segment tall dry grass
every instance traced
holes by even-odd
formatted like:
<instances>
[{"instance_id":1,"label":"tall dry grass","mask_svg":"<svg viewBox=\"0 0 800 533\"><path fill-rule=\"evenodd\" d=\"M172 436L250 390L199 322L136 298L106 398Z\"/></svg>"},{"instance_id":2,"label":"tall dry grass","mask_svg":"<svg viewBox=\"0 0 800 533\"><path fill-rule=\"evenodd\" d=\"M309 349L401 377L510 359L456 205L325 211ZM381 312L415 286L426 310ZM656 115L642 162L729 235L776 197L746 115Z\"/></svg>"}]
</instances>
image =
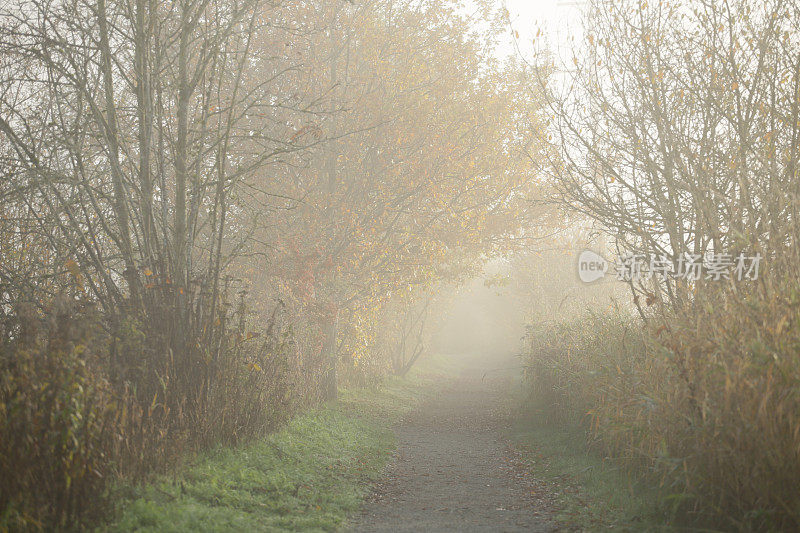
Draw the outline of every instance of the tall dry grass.
<instances>
[{"instance_id":1,"label":"tall dry grass","mask_svg":"<svg viewBox=\"0 0 800 533\"><path fill-rule=\"evenodd\" d=\"M48 531L89 525L104 516L112 482L123 478L130 482L144 481L150 473L167 471L199 451L217 445L230 445L268 433L309 401L318 386L318 368L302 360L292 331L276 311L267 323L251 324L232 315L222 337L221 357L214 361L204 360L201 352L188 354L205 367L202 372L181 376L171 357L161 357L162 365L149 367L154 346L133 319L111 335L103 317L91 302L63 296L43 311L24 306L5 317L0 352L0 480L0 530Z\"/></svg>"},{"instance_id":2,"label":"tall dry grass","mask_svg":"<svg viewBox=\"0 0 800 533\"><path fill-rule=\"evenodd\" d=\"M753 289L709 291L694 300L692 308L666 313L648 325L620 313L610 316L586 316L570 324L540 326L530 331L527 374L535 404L543 407L552 424L578 420L587 427L590 445L633 471L663 485L681 516L728 529L748 530L795 530L800 528L800 297L800 284L786 280L768 292Z\"/></svg>"}]
</instances>

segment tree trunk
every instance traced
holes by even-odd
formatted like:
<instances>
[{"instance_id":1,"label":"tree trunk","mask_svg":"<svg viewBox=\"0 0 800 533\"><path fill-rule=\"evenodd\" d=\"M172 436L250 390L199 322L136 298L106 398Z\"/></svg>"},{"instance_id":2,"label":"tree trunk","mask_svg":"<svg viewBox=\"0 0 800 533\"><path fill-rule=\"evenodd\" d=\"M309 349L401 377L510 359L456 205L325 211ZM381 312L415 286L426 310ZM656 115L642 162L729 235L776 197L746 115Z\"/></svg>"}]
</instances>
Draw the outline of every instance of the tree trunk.
<instances>
[{"instance_id":1,"label":"tree trunk","mask_svg":"<svg viewBox=\"0 0 800 533\"><path fill-rule=\"evenodd\" d=\"M327 326L325 345L323 351L325 358L325 365L322 387L322 396L324 401L333 401L337 399L338 395L337 367L338 355L338 346L337 342L338 326L338 322L337 313L334 312L330 314Z\"/></svg>"}]
</instances>

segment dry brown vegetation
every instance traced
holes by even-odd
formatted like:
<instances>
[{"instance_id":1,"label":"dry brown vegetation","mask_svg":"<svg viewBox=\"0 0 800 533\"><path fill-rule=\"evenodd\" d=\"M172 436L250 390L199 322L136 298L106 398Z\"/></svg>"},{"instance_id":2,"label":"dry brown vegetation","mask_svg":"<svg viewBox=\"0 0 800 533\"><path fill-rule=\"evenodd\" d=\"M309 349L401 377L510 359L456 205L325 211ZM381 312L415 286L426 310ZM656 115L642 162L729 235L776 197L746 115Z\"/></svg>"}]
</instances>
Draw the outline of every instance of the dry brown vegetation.
<instances>
[{"instance_id":1,"label":"dry brown vegetation","mask_svg":"<svg viewBox=\"0 0 800 533\"><path fill-rule=\"evenodd\" d=\"M477 2L475 12L466 15L454 2L390 0L309 2L202 0L157 1L151 0L33 0L3 4L0 19L0 365L0 528L43 530L87 524L103 511L99 501L113 480L140 481L153 472L169 469L199 450L262 435L307 404L335 397L340 383L371 383L390 372L406 373L429 339L425 309L435 304L437 287L471 273L485 256L506 248L528 219L526 199L534 187L531 159L540 103L522 88L525 68L515 61L500 62L490 54L503 24L491 2ZM476 32L470 15L487 22Z\"/></svg>"},{"instance_id":2,"label":"dry brown vegetation","mask_svg":"<svg viewBox=\"0 0 800 533\"><path fill-rule=\"evenodd\" d=\"M441 289L467 281L491 258L525 248L534 255L511 260L512 290L540 307L528 340L528 375L535 397L547 407L553 422L581 421L602 453L666 486L669 501L698 520L743 529L800 529L799 313L800 239L800 2L793 0L589 1L584 39L564 66L545 50L530 62L498 59L496 47L507 18L492 0L476 0L468 11L457 0L281 1L229 0L25 0L0 7L0 438L0 529L44 530L87 526L107 511L99 504L114 481L137 482L174 467L200 451L261 436L307 405L336 398L340 384L373 384L389 373L404 374L432 342L434 317L445 301ZM655 277L590 290L572 277L574 265L558 248L589 243L620 253L664 256L674 267L683 256L758 254L764 259L758 280ZM543 215L566 228L549 245ZM513 335L511 320L497 319L497 330ZM591 299L594 316L575 315Z\"/></svg>"},{"instance_id":3,"label":"dry brown vegetation","mask_svg":"<svg viewBox=\"0 0 800 533\"><path fill-rule=\"evenodd\" d=\"M552 423L582 422L589 431L591 443L608 458L664 485L668 504L701 522L728 529L794 530L800 527L800 423L798 317L798 157L800 126L800 58L797 2L780 0L766 2L693 0L673 2L594 2L587 22L585 55L577 52L564 85L553 87L555 124L552 176L559 203L594 221L619 253L664 254L674 265L681 254L759 254L764 258L759 280L649 278L630 284L636 313L624 306L615 313L575 314L570 322L535 326L529 335L528 374L535 398L548 407Z\"/></svg>"}]
</instances>

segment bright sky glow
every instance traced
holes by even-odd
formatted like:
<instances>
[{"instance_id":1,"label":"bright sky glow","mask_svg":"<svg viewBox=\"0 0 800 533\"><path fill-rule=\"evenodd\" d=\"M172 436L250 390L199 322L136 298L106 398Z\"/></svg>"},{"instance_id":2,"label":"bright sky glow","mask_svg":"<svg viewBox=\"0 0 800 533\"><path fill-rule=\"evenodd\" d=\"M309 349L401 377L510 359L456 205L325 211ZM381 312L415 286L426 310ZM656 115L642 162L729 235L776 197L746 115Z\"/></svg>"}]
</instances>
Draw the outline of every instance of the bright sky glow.
<instances>
[{"instance_id":1,"label":"bright sky glow","mask_svg":"<svg viewBox=\"0 0 800 533\"><path fill-rule=\"evenodd\" d=\"M585 2L580 0L502 0L509 11L514 29L519 32L519 47L525 56L529 58L532 47L531 42L539 29L541 33L536 40L539 45L545 44L562 60L571 58L570 51L574 41L579 42L582 36L581 21L581 9ZM501 54L512 53L514 48L510 41L510 34L508 46L501 47Z\"/></svg>"}]
</instances>

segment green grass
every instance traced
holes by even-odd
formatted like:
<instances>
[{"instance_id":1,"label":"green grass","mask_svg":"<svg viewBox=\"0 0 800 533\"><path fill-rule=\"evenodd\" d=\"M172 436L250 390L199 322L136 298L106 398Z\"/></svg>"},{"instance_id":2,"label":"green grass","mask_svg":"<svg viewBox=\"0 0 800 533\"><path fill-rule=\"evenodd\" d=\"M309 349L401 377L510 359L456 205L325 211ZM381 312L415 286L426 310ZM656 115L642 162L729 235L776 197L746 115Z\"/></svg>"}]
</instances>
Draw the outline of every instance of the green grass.
<instances>
[{"instance_id":1,"label":"green grass","mask_svg":"<svg viewBox=\"0 0 800 533\"><path fill-rule=\"evenodd\" d=\"M669 514L663 507L663 495L658 487L649 486L640 480L635 479L609 461L587 450L585 432L582 427L545 425L528 419L519 421L512 431L512 438L522 451L534 475L539 479L546 481L557 495L556 520L564 527L585 530L612 529L623 531L671 531L675 529L667 525Z\"/></svg>"},{"instance_id":2,"label":"green grass","mask_svg":"<svg viewBox=\"0 0 800 533\"><path fill-rule=\"evenodd\" d=\"M529 385L520 379L514 385L509 396L509 407L515 415L508 435L523 455L535 477L546 482L556 496L555 519L564 529L589 531L602 530L635 531L687 531L693 528L669 526L674 514L665 502L669 501L664 490L632 475L609 459L589 448L586 426L576 421L564 421L550 416L552 408L529 395Z\"/></svg>"},{"instance_id":3,"label":"green grass","mask_svg":"<svg viewBox=\"0 0 800 533\"><path fill-rule=\"evenodd\" d=\"M343 390L340 400L293 419L287 426L265 439L237 449L222 449L206 454L172 476L160 478L142 488L127 487L118 491L122 496L115 521L101 529L108 531L333 531L343 527L348 516L358 510L371 481L377 478L395 446L391 425L404 413L416 406L422 398L427 380L419 370L404 379L391 379L380 389Z\"/></svg>"}]
</instances>

